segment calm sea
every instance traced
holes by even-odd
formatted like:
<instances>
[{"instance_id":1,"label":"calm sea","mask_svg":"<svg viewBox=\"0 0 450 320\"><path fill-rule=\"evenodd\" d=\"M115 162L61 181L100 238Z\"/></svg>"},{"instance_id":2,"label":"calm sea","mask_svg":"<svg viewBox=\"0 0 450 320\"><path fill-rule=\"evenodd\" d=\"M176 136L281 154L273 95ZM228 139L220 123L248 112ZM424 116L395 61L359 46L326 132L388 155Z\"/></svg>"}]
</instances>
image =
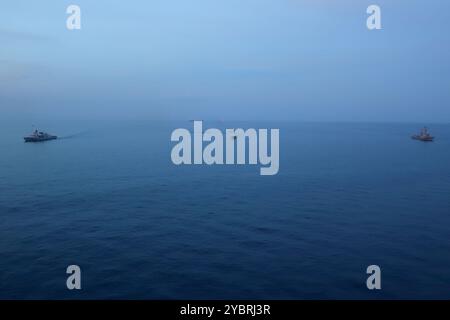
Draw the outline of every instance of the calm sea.
<instances>
[{"instance_id":1,"label":"calm sea","mask_svg":"<svg viewBox=\"0 0 450 320\"><path fill-rule=\"evenodd\" d=\"M174 166L170 159L172 129L180 127L192 128L191 122L157 123L143 121L118 125L48 124L44 129L61 136L59 140L38 144L24 144L21 137L31 128L14 125L0 126L0 298L41 299L50 298L103 299L206 299L229 298L256 299L435 298L450 299L450 125L429 125L437 140L431 144L414 141L409 136L421 128L417 124L263 123L223 123L205 122L204 127L280 128L280 172L274 176L259 176L259 166ZM382 273L382 291L373 292L366 289L366 267L373 264L380 265ZM66 267L73 263L82 268L82 291L66 290Z\"/></svg>"}]
</instances>

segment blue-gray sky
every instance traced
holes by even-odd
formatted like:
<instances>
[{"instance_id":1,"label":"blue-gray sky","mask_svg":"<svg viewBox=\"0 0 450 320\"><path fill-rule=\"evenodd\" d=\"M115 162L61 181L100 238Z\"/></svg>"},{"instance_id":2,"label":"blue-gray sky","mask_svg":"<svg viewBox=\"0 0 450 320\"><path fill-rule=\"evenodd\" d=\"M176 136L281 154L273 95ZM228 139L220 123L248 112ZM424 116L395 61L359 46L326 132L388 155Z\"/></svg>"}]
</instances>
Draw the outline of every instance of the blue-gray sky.
<instances>
[{"instance_id":1,"label":"blue-gray sky","mask_svg":"<svg viewBox=\"0 0 450 320\"><path fill-rule=\"evenodd\" d=\"M63 118L84 118L109 117L113 118L259 120L342 121L379 121L450 122L450 2L439 0L141 0L128 1L104 0L53 0L31 1L14 0L2 3L0 13L0 110L4 117L32 117L36 115ZM82 12L82 31L66 30L66 7L70 4L80 5ZM366 28L366 8L371 4L379 4L382 10L382 30L370 31Z\"/></svg>"}]
</instances>

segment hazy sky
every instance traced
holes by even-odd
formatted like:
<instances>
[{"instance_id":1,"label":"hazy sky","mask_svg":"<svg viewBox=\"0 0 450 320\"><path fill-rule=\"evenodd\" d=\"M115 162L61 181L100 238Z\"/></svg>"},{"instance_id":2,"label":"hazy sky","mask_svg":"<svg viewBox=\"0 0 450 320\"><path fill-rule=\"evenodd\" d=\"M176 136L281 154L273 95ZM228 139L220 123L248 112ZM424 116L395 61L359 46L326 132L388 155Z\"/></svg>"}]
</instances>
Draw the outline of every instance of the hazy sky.
<instances>
[{"instance_id":1,"label":"hazy sky","mask_svg":"<svg viewBox=\"0 0 450 320\"><path fill-rule=\"evenodd\" d=\"M111 118L261 120L272 119L310 121L450 121L450 2L442 0L143 0L126 1L102 0L58 0L24 1L2 1L0 12L0 111L3 117L28 117L87 118L106 117ZM383 30L369 31L366 27L366 8L371 4L381 5ZM70 4L80 5L82 12L82 29L77 31L66 30L66 7Z\"/></svg>"}]
</instances>

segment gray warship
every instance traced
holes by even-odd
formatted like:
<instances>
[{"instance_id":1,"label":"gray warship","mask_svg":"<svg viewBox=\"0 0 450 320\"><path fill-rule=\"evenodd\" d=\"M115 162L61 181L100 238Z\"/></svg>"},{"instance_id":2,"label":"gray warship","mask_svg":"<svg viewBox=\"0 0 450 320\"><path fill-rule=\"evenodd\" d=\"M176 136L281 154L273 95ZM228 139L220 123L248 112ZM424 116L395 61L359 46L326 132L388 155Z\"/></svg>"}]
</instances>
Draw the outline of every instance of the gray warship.
<instances>
[{"instance_id":1,"label":"gray warship","mask_svg":"<svg viewBox=\"0 0 450 320\"><path fill-rule=\"evenodd\" d=\"M421 130L420 134L413 135L411 138L415 140L418 140L426 142L432 142L434 139L434 137L430 135L427 128L425 127Z\"/></svg>"},{"instance_id":2,"label":"gray warship","mask_svg":"<svg viewBox=\"0 0 450 320\"><path fill-rule=\"evenodd\" d=\"M40 142L57 139L57 136L53 135L43 132L36 130L33 133L28 136L24 137L24 141L27 142Z\"/></svg>"}]
</instances>

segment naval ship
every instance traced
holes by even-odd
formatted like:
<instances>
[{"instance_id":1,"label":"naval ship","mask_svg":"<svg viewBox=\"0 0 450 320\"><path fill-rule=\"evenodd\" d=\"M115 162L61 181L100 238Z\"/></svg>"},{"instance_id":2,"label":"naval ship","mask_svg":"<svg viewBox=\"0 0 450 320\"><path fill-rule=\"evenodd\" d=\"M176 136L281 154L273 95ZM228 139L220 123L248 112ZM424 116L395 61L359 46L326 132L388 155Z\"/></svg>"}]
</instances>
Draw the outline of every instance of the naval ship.
<instances>
[{"instance_id":1,"label":"naval ship","mask_svg":"<svg viewBox=\"0 0 450 320\"><path fill-rule=\"evenodd\" d=\"M421 130L420 134L413 135L411 138L413 139L422 141L427 142L432 142L434 139L434 137L430 135L427 128L425 127Z\"/></svg>"},{"instance_id":2,"label":"naval ship","mask_svg":"<svg viewBox=\"0 0 450 320\"><path fill-rule=\"evenodd\" d=\"M25 142L39 142L57 139L57 136L51 135L47 133L36 130L33 133L28 136L24 137Z\"/></svg>"}]
</instances>

